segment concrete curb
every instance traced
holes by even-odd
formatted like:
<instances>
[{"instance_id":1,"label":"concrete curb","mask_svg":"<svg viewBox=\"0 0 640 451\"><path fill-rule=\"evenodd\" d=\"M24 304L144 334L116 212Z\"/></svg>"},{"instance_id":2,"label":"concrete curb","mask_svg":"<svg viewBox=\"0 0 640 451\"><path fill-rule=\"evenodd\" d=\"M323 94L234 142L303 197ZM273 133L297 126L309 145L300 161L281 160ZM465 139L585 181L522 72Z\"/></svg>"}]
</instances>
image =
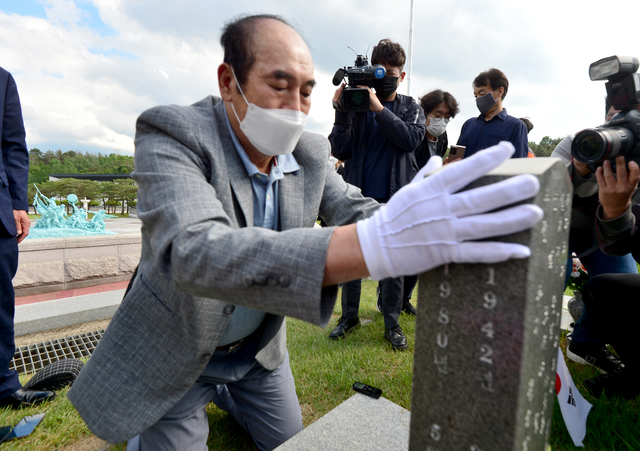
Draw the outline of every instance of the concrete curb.
<instances>
[{"instance_id":1,"label":"concrete curb","mask_svg":"<svg viewBox=\"0 0 640 451\"><path fill-rule=\"evenodd\" d=\"M14 319L15 337L74 325L86 322L109 318L113 315L121 303L125 289L111 291L61 299L16 306L15 321Z\"/></svg>"}]
</instances>

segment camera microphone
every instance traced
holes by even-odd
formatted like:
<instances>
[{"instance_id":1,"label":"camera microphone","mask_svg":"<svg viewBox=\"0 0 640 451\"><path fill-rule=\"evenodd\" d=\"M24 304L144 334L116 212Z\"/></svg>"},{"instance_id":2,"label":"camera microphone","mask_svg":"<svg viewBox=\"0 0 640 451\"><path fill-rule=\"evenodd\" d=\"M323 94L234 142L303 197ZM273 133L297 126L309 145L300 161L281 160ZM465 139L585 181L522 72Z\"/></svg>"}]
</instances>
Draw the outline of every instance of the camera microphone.
<instances>
[{"instance_id":1,"label":"camera microphone","mask_svg":"<svg viewBox=\"0 0 640 451\"><path fill-rule=\"evenodd\" d=\"M344 69L338 69L334 75L332 82L333 82L334 86L339 86L344 79L346 73Z\"/></svg>"}]
</instances>

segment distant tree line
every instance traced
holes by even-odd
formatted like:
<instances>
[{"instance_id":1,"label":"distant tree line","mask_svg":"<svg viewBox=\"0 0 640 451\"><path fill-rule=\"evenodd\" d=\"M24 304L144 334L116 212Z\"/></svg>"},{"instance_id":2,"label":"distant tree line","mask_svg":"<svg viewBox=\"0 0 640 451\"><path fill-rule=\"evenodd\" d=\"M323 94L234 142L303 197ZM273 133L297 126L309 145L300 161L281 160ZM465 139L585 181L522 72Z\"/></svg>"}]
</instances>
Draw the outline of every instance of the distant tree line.
<instances>
[{"instance_id":1,"label":"distant tree line","mask_svg":"<svg viewBox=\"0 0 640 451\"><path fill-rule=\"evenodd\" d=\"M43 152L36 148L34 148L29 151L30 166L29 171L29 183L41 183L49 180L49 174L104 174L108 173L121 174L128 174L134 171L134 161L133 156L120 155L113 153L108 155L77 152L72 150L64 152L60 150Z\"/></svg>"},{"instance_id":2,"label":"distant tree line","mask_svg":"<svg viewBox=\"0 0 640 451\"><path fill-rule=\"evenodd\" d=\"M33 183L37 185L43 195L49 198L53 197L63 204L68 204L65 198L70 194L75 194L80 199L86 198L91 200L89 208L103 205L109 214L115 212L117 207L121 207L121 214L128 213L129 207L136 206L137 187L132 179L123 179L112 182L104 182L76 179L62 179L58 181L49 181L49 174L128 174L134 171L134 161L133 156L120 155L113 153L108 155L77 152L72 150L64 152L60 150L43 152L36 148L29 150L30 165L29 170L29 202L32 206L36 190ZM71 213L71 207L67 205L67 213ZM77 207L82 207L82 203L78 203Z\"/></svg>"},{"instance_id":3,"label":"distant tree line","mask_svg":"<svg viewBox=\"0 0 640 451\"><path fill-rule=\"evenodd\" d=\"M529 146L536 156L537 157L550 157L552 152L555 148L564 138L564 137L552 139L548 136L544 136L538 144L532 141L529 141Z\"/></svg>"}]
</instances>

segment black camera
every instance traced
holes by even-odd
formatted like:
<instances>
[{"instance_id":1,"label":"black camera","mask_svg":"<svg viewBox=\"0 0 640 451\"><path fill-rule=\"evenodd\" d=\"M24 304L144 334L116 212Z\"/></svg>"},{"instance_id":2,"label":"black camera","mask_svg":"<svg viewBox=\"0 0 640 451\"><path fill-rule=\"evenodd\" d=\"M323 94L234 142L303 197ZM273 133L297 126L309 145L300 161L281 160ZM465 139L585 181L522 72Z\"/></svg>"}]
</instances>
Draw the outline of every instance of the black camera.
<instances>
[{"instance_id":1,"label":"black camera","mask_svg":"<svg viewBox=\"0 0 640 451\"><path fill-rule=\"evenodd\" d=\"M593 171L607 159L612 160L612 165L615 170L615 158L620 155L625 156L627 163L630 159L640 164L640 111L636 108L640 101L640 75L636 72L639 66L639 61L636 57L612 56L590 64L589 73L591 80L608 80L606 84L607 96L607 103L620 112L614 115L610 122L596 128L585 129L577 134L572 143L572 154L576 160L585 164Z\"/></svg>"},{"instance_id":2,"label":"black camera","mask_svg":"<svg viewBox=\"0 0 640 451\"><path fill-rule=\"evenodd\" d=\"M344 111L351 112L363 112L368 111L370 106L369 91L363 88L358 88L358 86L363 86L373 87L376 80L382 80L386 73L384 66L380 65L370 66L367 57L362 55L357 55L354 67L347 67L337 70L333 78L333 84L337 86L347 77L348 81L342 93L340 100L340 106Z\"/></svg>"}]
</instances>

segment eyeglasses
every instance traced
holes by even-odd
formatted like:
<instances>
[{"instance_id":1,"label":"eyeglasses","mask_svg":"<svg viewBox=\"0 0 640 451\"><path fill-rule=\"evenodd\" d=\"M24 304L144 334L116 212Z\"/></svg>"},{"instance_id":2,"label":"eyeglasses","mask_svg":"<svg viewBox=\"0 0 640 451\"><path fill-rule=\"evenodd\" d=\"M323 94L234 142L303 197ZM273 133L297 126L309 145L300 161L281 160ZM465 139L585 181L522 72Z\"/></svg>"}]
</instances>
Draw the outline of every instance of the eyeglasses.
<instances>
[{"instance_id":1,"label":"eyeglasses","mask_svg":"<svg viewBox=\"0 0 640 451\"><path fill-rule=\"evenodd\" d=\"M452 119L450 115L444 115L446 116L439 115L441 114L436 115L429 113L427 116L434 119L444 119L447 124L451 119Z\"/></svg>"}]
</instances>

